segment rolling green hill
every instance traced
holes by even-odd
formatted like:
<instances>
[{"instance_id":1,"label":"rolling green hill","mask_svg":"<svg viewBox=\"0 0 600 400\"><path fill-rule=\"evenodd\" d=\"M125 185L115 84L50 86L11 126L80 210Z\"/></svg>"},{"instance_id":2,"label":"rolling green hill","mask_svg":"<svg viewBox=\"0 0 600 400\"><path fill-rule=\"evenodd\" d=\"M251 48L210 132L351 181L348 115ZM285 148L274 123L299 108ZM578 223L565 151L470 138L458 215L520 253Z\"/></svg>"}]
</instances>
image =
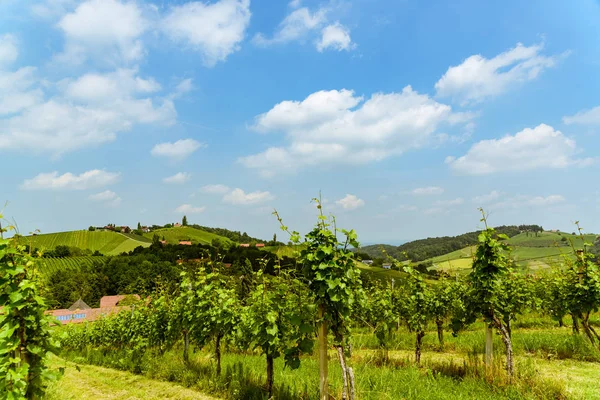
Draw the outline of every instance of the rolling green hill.
<instances>
[{"instance_id":1,"label":"rolling green hill","mask_svg":"<svg viewBox=\"0 0 600 400\"><path fill-rule=\"evenodd\" d=\"M39 259L38 263L40 271L45 274L50 274L60 270L66 270L75 271L80 270L81 267L90 266L97 262L101 263L107 259L107 257L91 256L79 256L77 257L55 258L43 258Z\"/></svg>"},{"instance_id":2,"label":"rolling green hill","mask_svg":"<svg viewBox=\"0 0 600 400\"><path fill-rule=\"evenodd\" d=\"M537 234L528 233L521 233L510 238L507 243L512 247L511 257L516 261L517 265L524 267L530 270L536 270L549 268L554 265L558 265L563 261L565 256L570 258L573 257L572 253L571 242L575 248L581 248L584 241L588 243L594 243L597 239L597 235L593 234L586 234L582 240L579 236L563 232L549 232L545 231ZM466 270L472 267L472 255L475 250L475 246L470 246L444 255L431 258L427 261L432 261L434 268L448 270Z\"/></svg>"},{"instance_id":3,"label":"rolling green hill","mask_svg":"<svg viewBox=\"0 0 600 400\"><path fill-rule=\"evenodd\" d=\"M48 250L52 250L61 245L83 249L88 249L92 251L98 251L105 255L116 255L124 252L128 252L139 246L148 247L151 241L135 235L127 235L110 231L92 231L83 230L79 231L59 232L58 233L42 234L24 237L22 240L24 244L29 244L33 247L43 251Z\"/></svg>"},{"instance_id":4,"label":"rolling green hill","mask_svg":"<svg viewBox=\"0 0 600 400\"><path fill-rule=\"evenodd\" d=\"M161 239L164 237L168 244L177 244L183 240L190 240L195 244L211 244L214 239L218 239L225 243L229 244L233 243L230 239L213 233L208 232L188 226L183 226L181 227L165 228L154 230L148 233L145 233L144 236L151 241L154 235L158 235Z\"/></svg>"}]
</instances>

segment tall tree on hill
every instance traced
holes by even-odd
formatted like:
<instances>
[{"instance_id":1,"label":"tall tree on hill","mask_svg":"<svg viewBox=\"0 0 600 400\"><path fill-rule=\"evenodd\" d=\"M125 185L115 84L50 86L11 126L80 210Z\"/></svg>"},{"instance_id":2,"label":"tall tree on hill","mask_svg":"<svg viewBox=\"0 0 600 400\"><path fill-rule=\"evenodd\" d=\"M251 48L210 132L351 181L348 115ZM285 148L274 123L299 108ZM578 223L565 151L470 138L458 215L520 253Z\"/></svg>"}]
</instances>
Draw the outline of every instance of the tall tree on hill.
<instances>
[{"instance_id":1,"label":"tall tree on hill","mask_svg":"<svg viewBox=\"0 0 600 400\"><path fill-rule=\"evenodd\" d=\"M187 216L186 218L185 214L182 219L182 226L188 226Z\"/></svg>"},{"instance_id":2,"label":"tall tree on hill","mask_svg":"<svg viewBox=\"0 0 600 400\"><path fill-rule=\"evenodd\" d=\"M139 221L137 224L137 230L141 230L141 224Z\"/></svg>"}]
</instances>

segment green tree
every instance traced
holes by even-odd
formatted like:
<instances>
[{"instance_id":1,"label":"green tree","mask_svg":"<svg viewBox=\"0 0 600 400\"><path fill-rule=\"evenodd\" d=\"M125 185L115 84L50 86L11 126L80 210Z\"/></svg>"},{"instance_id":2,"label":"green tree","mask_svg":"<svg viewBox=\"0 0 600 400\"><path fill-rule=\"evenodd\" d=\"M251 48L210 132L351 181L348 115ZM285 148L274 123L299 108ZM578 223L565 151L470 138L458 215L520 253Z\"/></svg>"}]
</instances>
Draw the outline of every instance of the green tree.
<instances>
[{"instance_id":1,"label":"green tree","mask_svg":"<svg viewBox=\"0 0 600 400\"><path fill-rule=\"evenodd\" d=\"M141 224L139 221L137 224L137 230L140 231L141 231L142 227L141 228Z\"/></svg>"},{"instance_id":2,"label":"green tree","mask_svg":"<svg viewBox=\"0 0 600 400\"><path fill-rule=\"evenodd\" d=\"M182 226L188 226L187 216L184 215L182 219Z\"/></svg>"}]
</instances>

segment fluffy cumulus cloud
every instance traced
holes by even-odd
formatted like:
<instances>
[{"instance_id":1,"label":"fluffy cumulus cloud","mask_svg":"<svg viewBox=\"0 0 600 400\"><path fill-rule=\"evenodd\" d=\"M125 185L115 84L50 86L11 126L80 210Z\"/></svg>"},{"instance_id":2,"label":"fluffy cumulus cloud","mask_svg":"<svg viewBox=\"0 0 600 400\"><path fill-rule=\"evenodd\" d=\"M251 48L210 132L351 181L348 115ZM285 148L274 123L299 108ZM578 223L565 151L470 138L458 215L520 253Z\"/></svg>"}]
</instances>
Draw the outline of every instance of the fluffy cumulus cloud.
<instances>
[{"instance_id":1,"label":"fluffy cumulus cloud","mask_svg":"<svg viewBox=\"0 0 600 400\"><path fill-rule=\"evenodd\" d=\"M583 110L579 112L572 116L567 116L563 117L563 122L568 125L573 124L587 125L596 126L600 126L600 106L598 106L588 110Z\"/></svg>"},{"instance_id":2,"label":"fluffy cumulus cloud","mask_svg":"<svg viewBox=\"0 0 600 400\"><path fill-rule=\"evenodd\" d=\"M254 36L253 41L256 45L263 46L267 46L275 44L281 44L296 41L303 42L307 40L314 40L317 50L321 52L326 49L345 50L350 50L355 46L350 37L350 30L339 22L328 24L328 15L333 12L330 8L323 6L311 11L308 7L299 7L301 2L291 2L290 7L292 10L281 22L271 38L266 37L263 33L259 33Z\"/></svg>"},{"instance_id":3,"label":"fluffy cumulus cloud","mask_svg":"<svg viewBox=\"0 0 600 400\"><path fill-rule=\"evenodd\" d=\"M457 173L472 175L482 175L506 171L517 171L554 168L564 168L572 166L584 166L592 164L595 160L591 158L578 158L580 151L576 146L576 142L552 127L545 124L541 124L534 128L527 128L513 135L508 135L499 139L483 140L474 144L465 155L458 158L448 157L445 162Z\"/></svg>"},{"instance_id":4,"label":"fluffy cumulus cloud","mask_svg":"<svg viewBox=\"0 0 600 400\"><path fill-rule=\"evenodd\" d=\"M191 214L200 213L205 211L206 207L202 206L201 207L193 206L189 204L183 204L181 205L175 209L175 212L180 213L187 214Z\"/></svg>"},{"instance_id":5,"label":"fluffy cumulus cloud","mask_svg":"<svg viewBox=\"0 0 600 400\"><path fill-rule=\"evenodd\" d=\"M144 56L144 49L140 36L150 27L141 9L135 1L125 2L114 0L89 0L80 4L71 12L63 16L58 23L58 27L64 32L66 42L64 52L58 56L58 60L73 64L79 64L90 58L112 62L127 63L138 61Z\"/></svg>"},{"instance_id":6,"label":"fluffy cumulus cloud","mask_svg":"<svg viewBox=\"0 0 600 400\"><path fill-rule=\"evenodd\" d=\"M349 29L337 22L323 28L321 39L317 43L317 49L320 53L327 49L332 49L340 51L345 50L351 50L356 45L352 42Z\"/></svg>"},{"instance_id":7,"label":"fluffy cumulus cloud","mask_svg":"<svg viewBox=\"0 0 600 400\"><path fill-rule=\"evenodd\" d=\"M206 145L193 139L182 139L175 142L166 142L155 145L151 151L152 156L163 157L173 160L184 160L200 148L204 147Z\"/></svg>"},{"instance_id":8,"label":"fluffy cumulus cloud","mask_svg":"<svg viewBox=\"0 0 600 400\"><path fill-rule=\"evenodd\" d=\"M89 73L74 79L66 79L55 84L58 91L53 97L45 99L43 93L43 81L35 76L35 68L25 67L7 74L0 70L0 149L24 149L39 153L47 152L56 156L85 147L94 146L114 140L118 133L127 131L140 124L155 124L169 126L176 120L174 101L154 96L155 92L160 91L160 86L153 78L141 78L136 69L121 69L105 74ZM1 114L10 114L3 118Z\"/></svg>"},{"instance_id":9,"label":"fluffy cumulus cloud","mask_svg":"<svg viewBox=\"0 0 600 400\"><path fill-rule=\"evenodd\" d=\"M42 173L31 179L27 179L22 183L21 188L25 190L83 190L101 187L116 183L120 177L120 173L114 173L96 169L80 173L82 174L65 173L61 175L56 171L48 173Z\"/></svg>"},{"instance_id":10,"label":"fluffy cumulus cloud","mask_svg":"<svg viewBox=\"0 0 600 400\"><path fill-rule=\"evenodd\" d=\"M253 128L258 132L267 133L272 132L283 133L289 143L284 147L271 147L261 153L240 158L240 162L247 167L257 169L266 177L281 172L292 171L305 166L329 164L362 164L379 160L430 144L434 139L434 133L441 127L467 122L472 116L464 113L454 113L450 106L436 102L428 96L420 94L407 85L400 93L375 93L367 100L347 89L315 92L302 101L283 101L267 112L257 117Z\"/></svg>"},{"instance_id":11,"label":"fluffy cumulus cloud","mask_svg":"<svg viewBox=\"0 0 600 400\"><path fill-rule=\"evenodd\" d=\"M426 187L416 188L411 191L412 194L417 195L440 195L444 193L444 189L440 187L432 186L428 186L430 187Z\"/></svg>"},{"instance_id":12,"label":"fluffy cumulus cloud","mask_svg":"<svg viewBox=\"0 0 600 400\"><path fill-rule=\"evenodd\" d=\"M245 205L262 203L268 201L273 200L274 196L270 192L266 191L258 191L246 193L240 188L236 188L231 191L223 196L223 202L226 203L236 205Z\"/></svg>"},{"instance_id":13,"label":"fluffy cumulus cloud","mask_svg":"<svg viewBox=\"0 0 600 400\"><path fill-rule=\"evenodd\" d=\"M223 61L231 54L239 49L250 21L250 0L221 0L213 3L198 2L190 2L172 7L162 22L162 30L173 40L179 42L197 51L202 55L205 65L214 66L218 61Z\"/></svg>"},{"instance_id":14,"label":"fluffy cumulus cloud","mask_svg":"<svg viewBox=\"0 0 600 400\"><path fill-rule=\"evenodd\" d=\"M546 69L554 66L559 57L541 55L543 45L535 45L528 47L518 43L516 47L489 59L479 55L470 56L459 65L450 67L435 85L438 97L450 97L464 105L471 103L476 103L488 98L502 94L516 84L535 79Z\"/></svg>"},{"instance_id":15,"label":"fluffy cumulus cloud","mask_svg":"<svg viewBox=\"0 0 600 400\"><path fill-rule=\"evenodd\" d=\"M231 190L228 186L221 184L209 184L211 185L205 185L199 190L203 193L212 194L223 194L227 193Z\"/></svg>"},{"instance_id":16,"label":"fluffy cumulus cloud","mask_svg":"<svg viewBox=\"0 0 600 400\"><path fill-rule=\"evenodd\" d=\"M11 34L0 35L0 126L2 121L2 116L17 113L39 102L43 95L41 89L35 87L36 77L36 69L32 67L23 67L15 70L11 69L11 65L18 59L19 51L17 44L17 39ZM0 127L0 136L2 132Z\"/></svg>"},{"instance_id":17,"label":"fluffy cumulus cloud","mask_svg":"<svg viewBox=\"0 0 600 400\"><path fill-rule=\"evenodd\" d=\"M101 202L112 206L116 206L121 203L121 199L115 192L108 190L88 196L88 199L97 202Z\"/></svg>"},{"instance_id":18,"label":"fluffy cumulus cloud","mask_svg":"<svg viewBox=\"0 0 600 400\"><path fill-rule=\"evenodd\" d=\"M363 200L352 194L346 194L345 198L340 199L335 202L338 206L342 207L345 210L353 210L364 206L365 204L364 200Z\"/></svg>"},{"instance_id":19,"label":"fluffy cumulus cloud","mask_svg":"<svg viewBox=\"0 0 600 400\"><path fill-rule=\"evenodd\" d=\"M18 50L16 42L16 38L10 34L4 34L0 36L0 67L6 64L10 64L14 62L17 58L18 54Z\"/></svg>"},{"instance_id":20,"label":"fluffy cumulus cloud","mask_svg":"<svg viewBox=\"0 0 600 400\"><path fill-rule=\"evenodd\" d=\"M163 179L163 183L172 184L182 184L190 180L192 174L188 173L180 172L172 176L167 177Z\"/></svg>"}]
</instances>

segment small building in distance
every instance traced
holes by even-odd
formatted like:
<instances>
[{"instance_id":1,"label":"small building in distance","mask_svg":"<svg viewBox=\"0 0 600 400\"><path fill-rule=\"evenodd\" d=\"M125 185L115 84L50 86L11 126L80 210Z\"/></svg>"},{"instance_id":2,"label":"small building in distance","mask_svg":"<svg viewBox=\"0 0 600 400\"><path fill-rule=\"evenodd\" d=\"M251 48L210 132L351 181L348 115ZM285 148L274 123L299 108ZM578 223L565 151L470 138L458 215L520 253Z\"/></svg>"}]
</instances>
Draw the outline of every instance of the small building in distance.
<instances>
[{"instance_id":1,"label":"small building in distance","mask_svg":"<svg viewBox=\"0 0 600 400\"><path fill-rule=\"evenodd\" d=\"M100 299L100 308L91 308L81 299L78 300L67 309L51 310L44 312L47 314L54 316L59 323L63 324L89 322L93 321L105 316L118 313L119 311L128 307L127 305L122 305L123 300L140 300L140 295L117 295L115 296L105 296Z\"/></svg>"},{"instance_id":2,"label":"small building in distance","mask_svg":"<svg viewBox=\"0 0 600 400\"><path fill-rule=\"evenodd\" d=\"M181 227L182 226L181 223L177 222L173 224L173 227Z\"/></svg>"},{"instance_id":3,"label":"small building in distance","mask_svg":"<svg viewBox=\"0 0 600 400\"><path fill-rule=\"evenodd\" d=\"M160 243L164 245L168 244L167 243L167 241L165 240L159 240Z\"/></svg>"},{"instance_id":4,"label":"small building in distance","mask_svg":"<svg viewBox=\"0 0 600 400\"><path fill-rule=\"evenodd\" d=\"M242 243L238 246L243 247L250 247L250 244L246 243Z\"/></svg>"},{"instance_id":5,"label":"small building in distance","mask_svg":"<svg viewBox=\"0 0 600 400\"><path fill-rule=\"evenodd\" d=\"M179 243L179 245L192 245L192 242L188 240L180 240Z\"/></svg>"},{"instance_id":6,"label":"small building in distance","mask_svg":"<svg viewBox=\"0 0 600 400\"><path fill-rule=\"evenodd\" d=\"M146 226L142 226L141 229L142 232L144 233L148 233L150 232L150 228Z\"/></svg>"},{"instance_id":7,"label":"small building in distance","mask_svg":"<svg viewBox=\"0 0 600 400\"><path fill-rule=\"evenodd\" d=\"M261 248L265 247L265 244L263 243L258 243L255 245L257 248Z\"/></svg>"},{"instance_id":8,"label":"small building in distance","mask_svg":"<svg viewBox=\"0 0 600 400\"><path fill-rule=\"evenodd\" d=\"M373 260L362 260L362 264L363 263L367 265L371 265L373 264Z\"/></svg>"},{"instance_id":9,"label":"small building in distance","mask_svg":"<svg viewBox=\"0 0 600 400\"><path fill-rule=\"evenodd\" d=\"M392 264L390 263L384 263L383 265L382 263L382 268L390 270L388 269L391 269Z\"/></svg>"}]
</instances>

